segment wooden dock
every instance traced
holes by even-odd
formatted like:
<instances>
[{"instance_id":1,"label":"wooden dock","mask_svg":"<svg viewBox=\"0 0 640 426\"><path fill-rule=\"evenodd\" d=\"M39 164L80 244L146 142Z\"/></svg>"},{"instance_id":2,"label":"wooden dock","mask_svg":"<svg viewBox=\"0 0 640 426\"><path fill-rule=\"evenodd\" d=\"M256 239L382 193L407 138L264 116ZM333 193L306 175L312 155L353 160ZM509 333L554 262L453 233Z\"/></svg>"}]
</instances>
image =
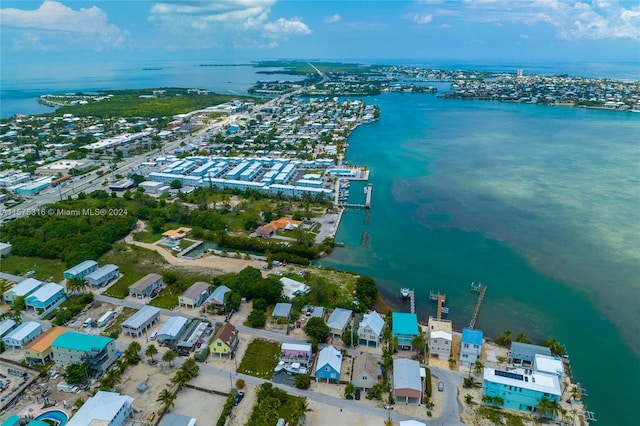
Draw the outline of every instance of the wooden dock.
<instances>
[{"instance_id":1,"label":"wooden dock","mask_svg":"<svg viewBox=\"0 0 640 426\"><path fill-rule=\"evenodd\" d=\"M446 295L439 292L435 293L432 291L430 291L430 300L437 302L437 319L440 320L442 319L442 316L449 313L449 308L445 306L446 299Z\"/></svg>"},{"instance_id":2,"label":"wooden dock","mask_svg":"<svg viewBox=\"0 0 640 426\"><path fill-rule=\"evenodd\" d=\"M410 290L409 292L410 306L410 311L413 315L414 314L416 313L415 306L415 294L414 290Z\"/></svg>"},{"instance_id":3,"label":"wooden dock","mask_svg":"<svg viewBox=\"0 0 640 426\"><path fill-rule=\"evenodd\" d=\"M484 299L487 287L479 283L476 285L473 281L471 284L471 290L477 292L478 292L478 298L474 312L470 324L469 329L473 329L477 320L482 303Z\"/></svg>"}]
</instances>

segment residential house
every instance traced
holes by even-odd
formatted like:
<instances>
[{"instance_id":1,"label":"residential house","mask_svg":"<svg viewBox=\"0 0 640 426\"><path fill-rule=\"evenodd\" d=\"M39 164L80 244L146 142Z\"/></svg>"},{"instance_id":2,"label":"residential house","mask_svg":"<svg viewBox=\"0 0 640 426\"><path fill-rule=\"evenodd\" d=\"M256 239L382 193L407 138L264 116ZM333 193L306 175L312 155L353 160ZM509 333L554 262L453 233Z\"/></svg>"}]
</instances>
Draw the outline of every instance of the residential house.
<instances>
[{"instance_id":1,"label":"residential house","mask_svg":"<svg viewBox=\"0 0 640 426\"><path fill-rule=\"evenodd\" d=\"M326 379L328 384L333 379L337 384L340 379L342 360L342 353L331 345L329 345L321 350L318 355L315 373L317 382L322 379Z\"/></svg>"},{"instance_id":2,"label":"residential house","mask_svg":"<svg viewBox=\"0 0 640 426\"><path fill-rule=\"evenodd\" d=\"M276 321L284 319L285 322L288 322L289 317L292 307L292 303L285 303L281 302L276 304L272 314L272 316Z\"/></svg>"},{"instance_id":3,"label":"residential house","mask_svg":"<svg viewBox=\"0 0 640 426\"><path fill-rule=\"evenodd\" d=\"M7 318L1 321L0 322L0 338L1 338L15 328L17 324L13 319Z\"/></svg>"},{"instance_id":4,"label":"residential house","mask_svg":"<svg viewBox=\"0 0 640 426\"><path fill-rule=\"evenodd\" d=\"M66 299L64 287L54 283L46 283L35 291L25 298L25 304L27 308L32 308L38 314L42 314L51 310L63 302Z\"/></svg>"},{"instance_id":5,"label":"residential house","mask_svg":"<svg viewBox=\"0 0 640 426\"><path fill-rule=\"evenodd\" d=\"M145 306L130 317L121 324L122 332L130 335L133 337L139 337L149 329L154 324L159 320L160 311L158 308L151 306Z\"/></svg>"},{"instance_id":6,"label":"residential house","mask_svg":"<svg viewBox=\"0 0 640 426\"><path fill-rule=\"evenodd\" d=\"M381 370L379 360L369 353L364 352L355 358L353 363L352 378L351 382L355 388L361 389L365 391L372 388L374 385L379 383L381 378Z\"/></svg>"},{"instance_id":7,"label":"residential house","mask_svg":"<svg viewBox=\"0 0 640 426\"><path fill-rule=\"evenodd\" d=\"M3 293L3 298L5 303L10 304L14 302L16 298L21 297L25 297L29 295L45 284L37 279L32 278L28 278L15 285L10 289Z\"/></svg>"},{"instance_id":8,"label":"residential house","mask_svg":"<svg viewBox=\"0 0 640 426\"><path fill-rule=\"evenodd\" d=\"M550 348L543 346L517 342L511 342L511 349L508 355L509 362L517 365L521 365L524 367L532 367L535 359L536 354L551 356Z\"/></svg>"},{"instance_id":9,"label":"residential house","mask_svg":"<svg viewBox=\"0 0 640 426\"><path fill-rule=\"evenodd\" d=\"M283 285L283 295L290 300L294 298L299 295L306 295L310 291L310 287L303 283L286 277L281 277L280 281Z\"/></svg>"},{"instance_id":10,"label":"residential house","mask_svg":"<svg viewBox=\"0 0 640 426\"><path fill-rule=\"evenodd\" d=\"M175 241L180 240L190 233L192 229L190 228L184 227L180 227L180 228L173 230L169 230L161 234L165 237Z\"/></svg>"},{"instance_id":11,"label":"residential house","mask_svg":"<svg viewBox=\"0 0 640 426\"><path fill-rule=\"evenodd\" d=\"M216 306L224 306L224 300L225 296L231 289L225 285L221 285L216 288L206 300L204 304L207 305L212 304Z\"/></svg>"},{"instance_id":12,"label":"residential house","mask_svg":"<svg viewBox=\"0 0 640 426\"><path fill-rule=\"evenodd\" d=\"M177 413L170 413L163 416L159 426L197 426L197 419L189 416Z\"/></svg>"},{"instance_id":13,"label":"residential house","mask_svg":"<svg viewBox=\"0 0 640 426\"><path fill-rule=\"evenodd\" d=\"M547 374L551 375L555 375L561 379L564 377L564 365L562 359L556 357L538 354L536 354L534 360L533 369L538 372Z\"/></svg>"},{"instance_id":14,"label":"residential house","mask_svg":"<svg viewBox=\"0 0 640 426\"><path fill-rule=\"evenodd\" d=\"M303 367L308 367L312 357L312 345L309 343L301 343L283 342L281 345L280 361L287 363L292 363L297 362Z\"/></svg>"},{"instance_id":15,"label":"residential house","mask_svg":"<svg viewBox=\"0 0 640 426\"><path fill-rule=\"evenodd\" d=\"M268 225L264 226L259 226L256 230L257 237L258 236L264 238L269 238L273 237L276 233L275 229L272 227Z\"/></svg>"},{"instance_id":16,"label":"residential house","mask_svg":"<svg viewBox=\"0 0 640 426\"><path fill-rule=\"evenodd\" d=\"M482 351L483 339L483 331L467 328L463 328L461 340L460 357L460 364L470 367L477 361L480 360Z\"/></svg>"},{"instance_id":17,"label":"residential house","mask_svg":"<svg viewBox=\"0 0 640 426\"><path fill-rule=\"evenodd\" d=\"M162 276L156 273L151 273L137 281L129 287L129 295L141 299L146 297L150 297L154 290L158 290L164 285Z\"/></svg>"},{"instance_id":18,"label":"residential house","mask_svg":"<svg viewBox=\"0 0 640 426\"><path fill-rule=\"evenodd\" d=\"M94 377L98 377L112 365L116 359L116 353L115 340L108 337L92 335L77 332L69 331L55 338L51 344L53 354L53 358L56 364L62 367L81 362L86 362L89 366L90 372Z\"/></svg>"},{"instance_id":19,"label":"residential house","mask_svg":"<svg viewBox=\"0 0 640 426\"><path fill-rule=\"evenodd\" d=\"M201 306L210 294L211 285L205 282L196 282L187 289L183 294L179 296L179 305L182 306L189 307L193 309Z\"/></svg>"},{"instance_id":20,"label":"residential house","mask_svg":"<svg viewBox=\"0 0 640 426\"><path fill-rule=\"evenodd\" d=\"M504 371L486 367L484 369L482 392L483 396L493 397L497 397L501 398L503 402L502 407L509 409L534 413L537 411L538 403L544 396L552 401L559 402L562 393L561 388L561 379L555 374L549 374L532 370L521 368L509 371Z\"/></svg>"},{"instance_id":21,"label":"residential house","mask_svg":"<svg viewBox=\"0 0 640 426\"><path fill-rule=\"evenodd\" d=\"M392 315L392 336L397 339L399 349L407 350L411 350L413 339L420 333L418 325L417 314L409 313L393 312Z\"/></svg>"},{"instance_id":22,"label":"residential house","mask_svg":"<svg viewBox=\"0 0 640 426\"><path fill-rule=\"evenodd\" d=\"M453 339L452 324L450 320L437 319L433 317L429 317L428 326L428 343L429 353L431 357L448 360L451 356L451 352L453 344Z\"/></svg>"},{"instance_id":23,"label":"residential house","mask_svg":"<svg viewBox=\"0 0 640 426\"><path fill-rule=\"evenodd\" d=\"M327 325L330 330L330 334L334 336L341 337L350 321L351 321L352 311L347 309L339 308L335 308L327 321Z\"/></svg>"},{"instance_id":24,"label":"residential house","mask_svg":"<svg viewBox=\"0 0 640 426\"><path fill-rule=\"evenodd\" d=\"M21 349L29 343L34 340L42 333L42 327L39 322L32 321L28 321L23 323L5 335L2 339L8 349Z\"/></svg>"},{"instance_id":25,"label":"residential house","mask_svg":"<svg viewBox=\"0 0 640 426\"><path fill-rule=\"evenodd\" d=\"M358 336L360 341L360 345L370 346L378 348L382 340L382 332L385 322L383 317L375 311L371 311L363 316L363 318L358 327Z\"/></svg>"},{"instance_id":26,"label":"residential house","mask_svg":"<svg viewBox=\"0 0 640 426\"><path fill-rule=\"evenodd\" d=\"M43 365L53 357L52 346L53 341L59 336L67 332L66 328L58 327L52 327L43 333L30 343L24 348L24 357L26 362L31 363L39 363Z\"/></svg>"},{"instance_id":27,"label":"residential house","mask_svg":"<svg viewBox=\"0 0 640 426\"><path fill-rule=\"evenodd\" d=\"M180 316L174 316L169 318L157 333L156 338L159 343L166 344L172 344L176 342L181 334L185 329L188 323L188 318Z\"/></svg>"},{"instance_id":28,"label":"residential house","mask_svg":"<svg viewBox=\"0 0 640 426\"><path fill-rule=\"evenodd\" d=\"M213 355L217 354L221 357L225 355L233 357L235 351L239 342L239 332L231 323L227 322L216 333L210 346L210 351Z\"/></svg>"},{"instance_id":29,"label":"residential house","mask_svg":"<svg viewBox=\"0 0 640 426\"><path fill-rule=\"evenodd\" d=\"M421 376L420 365L417 361L405 358L398 358L393 360L393 391L396 402L404 402L407 404L417 404L421 403L423 386Z\"/></svg>"},{"instance_id":30,"label":"residential house","mask_svg":"<svg viewBox=\"0 0 640 426\"><path fill-rule=\"evenodd\" d=\"M87 400L66 424L68 426L75 426L102 425L110 426L123 425L129 418L133 416L133 397L112 392L98 391L95 395L87 399Z\"/></svg>"},{"instance_id":31,"label":"residential house","mask_svg":"<svg viewBox=\"0 0 640 426\"><path fill-rule=\"evenodd\" d=\"M93 260L86 260L82 262L67 270L63 274L65 279L73 279L71 278L81 279L98 269L98 263Z\"/></svg>"},{"instance_id":32,"label":"residential house","mask_svg":"<svg viewBox=\"0 0 640 426\"><path fill-rule=\"evenodd\" d=\"M115 265L111 264L107 264L96 270L86 275L85 278L90 286L95 288L99 288L105 286L111 281L118 277L119 273L119 267Z\"/></svg>"}]
</instances>

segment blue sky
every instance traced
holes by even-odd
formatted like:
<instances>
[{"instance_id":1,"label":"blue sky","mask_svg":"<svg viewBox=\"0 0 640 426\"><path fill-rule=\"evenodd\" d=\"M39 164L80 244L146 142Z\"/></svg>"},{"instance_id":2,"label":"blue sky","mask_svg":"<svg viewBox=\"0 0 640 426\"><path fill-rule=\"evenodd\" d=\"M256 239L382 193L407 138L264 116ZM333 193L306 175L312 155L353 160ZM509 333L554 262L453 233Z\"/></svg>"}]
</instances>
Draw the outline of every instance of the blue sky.
<instances>
[{"instance_id":1,"label":"blue sky","mask_svg":"<svg viewBox=\"0 0 640 426\"><path fill-rule=\"evenodd\" d=\"M267 0L185 1L100 1L50 0L33 2L3 0L0 6L1 60L6 63L26 62L41 63L86 60L140 60L185 59L235 61L266 59L319 59L358 60L408 59L422 62L451 60L492 61L565 61L586 62L613 61L640 62L640 2L611 0L455 0L378 1L372 0L322 1Z\"/></svg>"}]
</instances>

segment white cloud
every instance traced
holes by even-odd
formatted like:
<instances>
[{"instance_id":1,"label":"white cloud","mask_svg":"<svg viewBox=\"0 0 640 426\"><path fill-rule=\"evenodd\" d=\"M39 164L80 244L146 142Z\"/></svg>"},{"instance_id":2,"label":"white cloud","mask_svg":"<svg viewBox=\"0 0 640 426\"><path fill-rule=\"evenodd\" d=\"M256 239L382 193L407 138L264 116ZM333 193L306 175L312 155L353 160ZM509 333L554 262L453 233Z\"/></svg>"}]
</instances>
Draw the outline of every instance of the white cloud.
<instances>
[{"instance_id":1,"label":"white cloud","mask_svg":"<svg viewBox=\"0 0 640 426\"><path fill-rule=\"evenodd\" d=\"M63 48L65 44L77 48L83 47L98 50L108 47L117 47L122 45L128 34L115 25L109 23L107 15L104 11L96 6L75 10L59 2L46 0L35 10L27 10L12 8L0 9L0 23L3 28L15 28L29 31L22 31L18 37L14 39L14 47L21 49L56 50Z\"/></svg>"},{"instance_id":2,"label":"white cloud","mask_svg":"<svg viewBox=\"0 0 640 426\"><path fill-rule=\"evenodd\" d=\"M415 23L421 25L427 24L432 22L433 18L433 14L431 14L408 13L405 17L411 20Z\"/></svg>"},{"instance_id":3,"label":"white cloud","mask_svg":"<svg viewBox=\"0 0 640 426\"><path fill-rule=\"evenodd\" d=\"M323 21L324 23L329 24L336 23L340 21L341 21L342 18L340 14L332 14L334 15L327 16Z\"/></svg>"},{"instance_id":4,"label":"white cloud","mask_svg":"<svg viewBox=\"0 0 640 426\"><path fill-rule=\"evenodd\" d=\"M265 34L270 37L275 38L291 34L311 34L311 29L298 18L294 18L290 20L281 18L272 23L268 23L264 25Z\"/></svg>"}]
</instances>

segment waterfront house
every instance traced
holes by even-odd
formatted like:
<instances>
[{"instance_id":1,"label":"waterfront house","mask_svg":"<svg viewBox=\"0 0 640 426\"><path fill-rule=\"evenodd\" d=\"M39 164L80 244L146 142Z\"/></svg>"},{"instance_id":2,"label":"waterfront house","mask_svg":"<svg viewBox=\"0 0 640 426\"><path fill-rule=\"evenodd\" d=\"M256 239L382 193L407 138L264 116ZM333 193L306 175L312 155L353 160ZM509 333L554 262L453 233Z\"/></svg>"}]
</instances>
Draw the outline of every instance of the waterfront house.
<instances>
[{"instance_id":1,"label":"waterfront house","mask_svg":"<svg viewBox=\"0 0 640 426\"><path fill-rule=\"evenodd\" d=\"M210 346L210 351L213 355L218 354L220 357L224 355L233 356L239 342L239 334L237 329L232 324L227 322L223 327L219 329L217 333L216 333Z\"/></svg>"},{"instance_id":2,"label":"waterfront house","mask_svg":"<svg viewBox=\"0 0 640 426\"><path fill-rule=\"evenodd\" d=\"M58 327L52 327L43 333L34 340L24 347L24 358L27 363L39 363L44 365L47 361L53 357L52 345L54 340L59 336L67 332L66 328Z\"/></svg>"},{"instance_id":3,"label":"waterfront house","mask_svg":"<svg viewBox=\"0 0 640 426\"><path fill-rule=\"evenodd\" d=\"M536 413L539 401L544 397L552 401L559 402L562 393L560 378L556 375L523 368L519 368L515 370L505 371L492 368L484 368L482 391L483 396L501 398L503 402L502 407L509 409Z\"/></svg>"},{"instance_id":4,"label":"waterfront house","mask_svg":"<svg viewBox=\"0 0 640 426\"><path fill-rule=\"evenodd\" d=\"M419 334L419 330L417 316L416 314L408 313L394 312L392 315L392 336L398 340L398 348L404 350L411 350L413 339Z\"/></svg>"},{"instance_id":5,"label":"waterfront house","mask_svg":"<svg viewBox=\"0 0 640 426\"><path fill-rule=\"evenodd\" d=\"M326 379L328 384L332 379L337 383L339 382L342 362L342 353L330 344L319 352L315 373L317 382L321 379Z\"/></svg>"},{"instance_id":6,"label":"waterfront house","mask_svg":"<svg viewBox=\"0 0 640 426\"><path fill-rule=\"evenodd\" d=\"M107 264L86 275L85 278L88 283L91 287L97 288L102 287L106 285L111 281L118 277L119 273L119 267L115 265L111 264Z\"/></svg>"},{"instance_id":7,"label":"waterfront house","mask_svg":"<svg viewBox=\"0 0 640 426\"><path fill-rule=\"evenodd\" d=\"M450 320L445 320L429 317L428 326L428 343L429 353L431 357L443 359L449 359L451 356L451 351L453 344L452 324Z\"/></svg>"},{"instance_id":8,"label":"waterfront house","mask_svg":"<svg viewBox=\"0 0 640 426\"><path fill-rule=\"evenodd\" d=\"M509 362L518 365L522 365L523 367L532 368L536 354L551 356L550 348L543 346L517 342L512 342L510 351L508 354L508 358Z\"/></svg>"},{"instance_id":9,"label":"waterfront house","mask_svg":"<svg viewBox=\"0 0 640 426\"><path fill-rule=\"evenodd\" d=\"M150 296L154 291L158 291L164 285L162 276L156 273L151 273L137 281L129 287L129 295L141 299Z\"/></svg>"},{"instance_id":10,"label":"waterfront house","mask_svg":"<svg viewBox=\"0 0 640 426\"><path fill-rule=\"evenodd\" d=\"M209 295L211 286L205 282L196 282L187 289L183 294L179 296L179 305L192 308L196 308L202 305Z\"/></svg>"},{"instance_id":11,"label":"waterfront house","mask_svg":"<svg viewBox=\"0 0 640 426\"><path fill-rule=\"evenodd\" d=\"M91 335L69 331L55 338L51 345L53 354L53 358L56 364L62 367L66 367L72 364L87 361L91 366L91 374L98 377L112 365L116 359L116 353L115 340L108 337Z\"/></svg>"},{"instance_id":12,"label":"waterfront house","mask_svg":"<svg viewBox=\"0 0 640 426\"><path fill-rule=\"evenodd\" d=\"M58 284L52 283L46 283L35 291L25 298L25 303L26 307L31 308L39 315L49 311L63 302L66 297L64 288Z\"/></svg>"},{"instance_id":13,"label":"waterfront house","mask_svg":"<svg viewBox=\"0 0 640 426\"><path fill-rule=\"evenodd\" d=\"M378 347L382 339L382 332L385 322L383 317L375 311L371 311L363 316L363 318L359 325L357 333L361 344L367 346Z\"/></svg>"},{"instance_id":14,"label":"waterfront house","mask_svg":"<svg viewBox=\"0 0 640 426\"><path fill-rule=\"evenodd\" d=\"M134 414L132 405L134 400L132 397L112 392L100 391L88 399L65 425L70 426L105 425L123 425Z\"/></svg>"},{"instance_id":15,"label":"waterfront house","mask_svg":"<svg viewBox=\"0 0 640 426\"><path fill-rule=\"evenodd\" d=\"M480 360L482 351L483 339L483 331L467 328L463 328L461 339L460 356L460 364L466 366L471 367L476 361Z\"/></svg>"},{"instance_id":16,"label":"waterfront house","mask_svg":"<svg viewBox=\"0 0 640 426\"><path fill-rule=\"evenodd\" d=\"M2 340L7 348L14 349L21 349L29 343L34 340L42 333L42 327L38 322L32 321L28 321L23 323L5 335Z\"/></svg>"},{"instance_id":17,"label":"waterfront house","mask_svg":"<svg viewBox=\"0 0 640 426\"><path fill-rule=\"evenodd\" d=\"M355 388L361 389L365 391L372 388L376 384L378 384L381 378L381 370L379 361L374 356L367 352L363 352L354 359L351 382Z\"/></svg>"},{"instance_id":18,"label":"waterfront house","mask_svg":"<svg viewBox=\"0 0 640 426\"><path fill-rule=\"evenodd\" d=\"M350 321L351 321L352 311L347 309L339 308L335 308L327 321L327 326L329 327L331 335L337 337L341 337Z\"/></svg>"},{"instance_id":19,"label":"waterfront house","mask_svg":"<svg viewBox=\"0 0 640 426\"><path fill-rule=\"evenodd\" d=\"M407 404L420 404L422 397L422 382L420 369L420 365L417 361L405 358L398 358L393 360L393 394L396 402L404 402Z\"/></svg>"},{"instance_id":20,"label":"waterfront house","mask_svg":"<svg viewBox=\"0 0 640 426\"><path fill-rule=\"evenodd\" d=\"M93 260L86 260L82 262L67 270L63 274L65 279L73 279L71 278L81 279L92 272L98 269L98 263Z\"/></svg>"}]
</instances>

